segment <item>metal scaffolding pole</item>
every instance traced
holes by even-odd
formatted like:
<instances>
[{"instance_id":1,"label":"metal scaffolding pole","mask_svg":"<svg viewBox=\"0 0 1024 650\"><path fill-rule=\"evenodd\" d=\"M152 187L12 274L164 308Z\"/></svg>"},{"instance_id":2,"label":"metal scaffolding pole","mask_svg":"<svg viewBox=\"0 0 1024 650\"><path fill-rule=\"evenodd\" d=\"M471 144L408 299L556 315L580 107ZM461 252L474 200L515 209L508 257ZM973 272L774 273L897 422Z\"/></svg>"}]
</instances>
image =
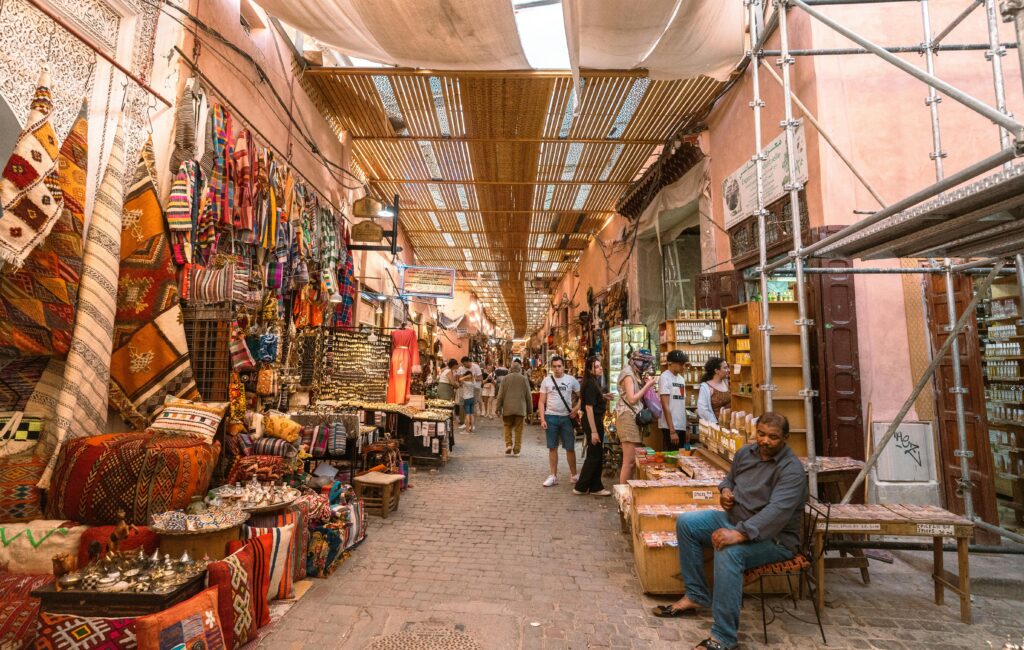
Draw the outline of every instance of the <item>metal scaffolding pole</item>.
<instances>
[{"instance_id":1,"label":"metal scaffolding pole","mask_svg":"<svg viewBox=\"0 0 1024 650\"><path fill-rule=\"evenodd\" d=\"M1024 39L1024 0L1002 0L1000 7L1000 11L1003 18L1004 22L1013 22L1014 24L1020 68L1022 83L1024 83L1024 48L1021 48L1021 44Z\"/></svg>"},{"instance_id":2,"label":"metal scaffolding pole","mask_svg":"<svg viewBox=\"0 0 1024 650\"><path fill-rule=\"evenodd\" d=\"M764 105L760 92L760 72L761 54L757 51L751 51L751 71L753 98L750 104L753 111L755 146L754 159L756 174L758 241L760 267L759 280L761 296L761 318L762 324L759 328L764 352L764 384L758 388L764 391L765 411L771 411L774 407L774 390L771 361L771 325L769 316L768 285L768 274L763 270L767 264L767 242L766 231L767 211L764 204L764 190L763 165L765 158L762 147L761 110ZM758 43L757 24L757 12L761 5L761 0L748 0L747 4L750 30L751 43Z\"/></svg>"},{"instance_id":3,"label":"metal scaffolding pole","mask_svg":"<svg viewBox=\"0 0 1024 650\"><path fill-rule=\"evenodd\" d=\"M916 383L914 388L881 439L875 445L873 451L841 500L840 504L847 504L858 491L859 487L878 460L885 447L893 437L909 411L927 384L932 380L932 376L944 360L945 356L962 330L970 320L975 318L975 309L982 295L986 293L1006 262L1001 260L993 268L980 284L974 296L949 332L947 338L936 352L930 363ZM967 445L961 444L962 449Z\"/></svg>"},{"instance_id":4,"label":"metal scaffolding pole","mask_svg":"<svg viewBox=\"0 0 1024 650\"><path fill-rule=\"evenodd\" d=\"M797 49L789 51L791 56L817 56L873 54L872 51L862 48L818 48L814 49ZM935 45L933 40L933 45L930 49L934 52L957 51L977 51L990 49L990 43L975 43L944 45ZM903 46L883 46L884 50L891 53L909 53L924 54L926 48L924 44ZM781 53L777 50L764 50L763 56L777 56ZM1004 43L1000 46L1006 48L1016 48L1016 43Z\"/></svg>"},{"instance_id":5,"label":"metal scaffolding pole","mask_svg":"<svg viewBox=\"0 0 1024 650\"><path fill-rule=\"evenodd\" d=\"M1004 114L1009 115L1005 97L1005 84L1002 66L1002 57L1006 55L1006 48L999 43L998 23L995 0L985 0L985 8L988 34L989 38L989 48L986 52L986 58L991 62L996 108ZM998 126L998 135L1001 149L1005 149L1011 145L1010 135L1002 126ZM1008 162L1004 164L1004 169L1012 168L1012 163Z\"/></svg>"},{"instance_id":6,"label":"metal scaffolding pole","mask_svg":"<svg viewBox=\"0 0 1024 650\"><path fill-rule=\"evenodd\" d=\"M974 520L973 483L970 478L970 466L969 459L974 455L968 446L964 395L968 390L963 386L959 337L959 332L953 333L953 324L956 319L956 298L951 259L946 258L944 264L946 268L945 281L947 300L947 330L952 341L950 348L953 385L948 391L954 395L957 431L959 443L953 454L960 459L961 475L956 493L963 495L965 515L968 519Z\"/></svg>"},{"instance_id":7,"label":"metal scaffolding pole","mask_svg":"<svg viewBox=\"0 0 1024 650\"><path fill-rule=\"evenodd\" d=\"M789 40L787 14L789 0L781 0L778 7L783 92L784 119L781 125L785 133L789 183L784 189L788 190L790 199L793 243L793 251L802 250L802 229L799 191L803 188L796 180L796 157L795 132L799 124L793 116L791 68L796 60L789 56ZM804 402L806 429L807 464L809 487L812 496L818 498L817 472L818 464L815 445L814 398L818 393L812 390L812 377L810 363L810 328L812 321L808 318L805 274L804 270L805 260L797 254L794 259L798 313L797 325L799 325L803 389L799 392ZM762 274L764 274L764 261L762 261ZM762 300L766 300L768 296L762 296Z\"/></svg>"},{"instance_id":8,"label":"metal scaffolding pole","mask_svg":"<svg viewBox=\"0 0 1024 650\"><path fill-rule=\"evenodd\" d=\"M941 132L938 109L941 99L934 85L929 85L925 104L929 109L931 125L933 151L928 155L934 164L936 181L942 180L944 176L943 160L948 154L942 150ZM935 54L932 48L929 0L920 0L921 13L923 32L923 44L925 48L925 60L926 70L929 75L934 76L934 58Z\"/></svg>"}]
</instances>

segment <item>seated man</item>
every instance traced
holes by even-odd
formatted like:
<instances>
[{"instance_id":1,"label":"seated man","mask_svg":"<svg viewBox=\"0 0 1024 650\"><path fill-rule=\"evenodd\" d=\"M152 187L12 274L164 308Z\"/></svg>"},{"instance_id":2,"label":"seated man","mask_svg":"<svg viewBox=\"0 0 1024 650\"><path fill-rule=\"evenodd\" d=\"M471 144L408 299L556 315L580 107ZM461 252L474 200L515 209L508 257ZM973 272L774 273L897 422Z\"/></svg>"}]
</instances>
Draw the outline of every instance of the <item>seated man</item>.
<instances>
[{"instance_id":1,"label":"seated man","mask_svg":"<svg viewBox=\"0 0 1024 650\"><path fill-rule=\"evenodd\" d=\"M736 646L742 595L744 570L792 558L798 549L802 511L808 492L807 480L801 462L787 445L790 424L783 415L767 411L759 419L756 428L756 444L748 444L737 452L729 472L720 485L722 511L708 510L685 513L677 518L677 533L681 570L686 586L686 595L674 604L655 608L654 614L663 618L693 614L699 607L711 607L714 620L710 636L695 647L710 650L732 649ZM703 547L712 546L715 551L713 595L709 593L704 573Z\"/></svg>"}]
</instances>

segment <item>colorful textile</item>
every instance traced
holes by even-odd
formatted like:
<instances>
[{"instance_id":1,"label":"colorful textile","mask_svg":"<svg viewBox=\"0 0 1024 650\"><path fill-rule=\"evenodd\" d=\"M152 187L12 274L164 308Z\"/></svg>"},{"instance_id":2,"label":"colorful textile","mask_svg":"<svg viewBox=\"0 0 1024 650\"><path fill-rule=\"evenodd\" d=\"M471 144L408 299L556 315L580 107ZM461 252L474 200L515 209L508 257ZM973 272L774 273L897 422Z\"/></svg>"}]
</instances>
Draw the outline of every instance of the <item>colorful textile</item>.
<instances>
[{"instance_id":1,"label":"colorful textile","mask_svg":"<svg viewBox=\"0 0 1024 650\"><path fill-rule=\"evenodd\" d=\"M46 238L63 209L63 199L57 172L58 143L50 118L52 107L49 73L44 69L39 78L26 123L20 134L0 180L0 262L21 266L28 254Z\"/></svg>"},{"instance_id":2,"label":"colorful textile","mask_svg":"<svg viewBox=\"0 0 1024 650\"><path fill-rule=\"evenodd\" d=\"M0 599L0 648L7 650L22 650L30 647L36 635L40 605L39 598L8 598Z\"/></svg>"},{"instance_id":3,"label":"colorful textile","mask_svg":"<svg viewBox=\"0 0 1024 650\"><path fill-rule=\"evenodd\" d=\"M0 277L0 354L7 356L53 356L64 360L69 352L82 265L82 237L87 169L88 104L83 102L82 108L61 148L57 161L58 180L63 197L63 207L49 234L26 258L20 269L8 269Z\"/></svg>"},{"instance_id":4,"label":"colorful textile","mask_svg":"<svg viewBox=\"0 0 1024 650\"><path fill-rule=\"evenodd\" d=\"M309 532L307 510L306 504L294 504L289 508L272 513L254 513L246 523L247 527L270 528L280 528L291 524L295 526L296 536L291 544L292 568L292 578L293 582L306 577L306 569L305 558L309 540Z\"/></svg>"},{"instance_id":5,"label":"colorful textile","mask_svg":"<svg viewBox=\"0 0 1024 650\"><path fill-rule=\"evenodd\" d=\"M181 266L193 262L193 240L198 230L199 210L199 198L203 182L202 170L194 160L186 160L181 165L173 182L165 217L170 231L172 252L176 265Z\"/></svg>"},{"instance_id":6,"label":"colorful textile","mask_svg":"<svg viewBox=\"0 0 1024 650\"><path fill-rule=\"evenodd\" d=\"M306 509L310 525L320 524L327 521L331 518L330 504L328 498L324 495L317 493L310 493L299 496L294 503L298 504L302 503L306 504Z\"/></svg>"},{"instance_id":7,"label":"colorful textile","mask_svg":"<svg viewBox=\"0 0 1024 650\"><path fill-rule=\"evenodd\" d=\"M297 446L282 439L264 436L262 437L253 444L252 453L256 455L273 456L277 456L283 458L294 458L298 452Z\"/></svg>"},{"instance_id":8,"label":"colorful textile","mask_svg":"<svg viewBox=\"0 0 1024 650\"><path fill-rule=\"evenodd\" d=\"M62 517L95 525L111 524L117 522L117 511L123 510L129 523L144 525L148 523L152 514L186 507L193 495L206 493L219 453L219 444L210 445L197 438L182 436L154 436L148 433L107 434L69 441L55 468L47 502L47 511L51 517Z\"/></svg>"},{"instance_id":9,"label":"colorful textile","mask_svg":"<svg viewBox=\"0 0 1024 650\"><path fill-rule=\"evenodd\" d=\"M78 555L78 567L84 567L90 563L89 548L95 541L99 546L99 553L95 559L102 559L107 554L110 535L114 530L116 526L95 526L89 528L81 537ZM138 526L127 538L120 541L119 546L119 551L136 551L141 548L149 557L159 547L160 537L146 526Z\"/></svg>"},{"instance_id":10,"label":"colorful textile","mask_svg":"<svg viewBox=\"0 0 1024 650\"><path fill-rule=\"evenodd\" d=\"M39 441L44 424L41 418L27 416L22 412L6 412L0 414L0 457L12 455L32 450Z\"/></svg>"},{"instance_id":11,"label":"colorful textile","mask_svg":"<svg viewBox=\"0 0 1024 650\"><path fill-rule=\"evenodd\" d=\"M45 467L46 461L30 453L0 459L0 523L31 521L42 518L42 491L36 485Z\"/></svg>"},{"instance_id":12,"label":"colorful textile","mask_svg":"<svg viewBox=\"0 0 1024 650\"><path fill-rule=\"evenodd\" d=\"M272 414L265 417L263 423L263 429L265 436L278 438L292 444L296 443L303 428L301 424L292 420L286 416Z\"/></svg>"},{"instance_id":13,"label":"colorful textile","mask_svg":"<svg viewBox=\"0 0 1024 650\"><path fill-rule=\"evenodd\" d=\"M24 598L29 598L32 591L53 582L54 578L49 574L41 574L35 575L0 572L0 594L3 594L5 598L19 599ZM2 642L0 642L0 647L3 647Z\"/></svg>"},{"instance_id":14,"label":"colorful textile","mask_svg":"<svg viewBox=\"0 0 1024 650\"><path fill-rule=\"evenodd\" d=\"M223 631L225 645L230 649L239 648L255 637L257 630L254 595L252 585L254 561L250 547L244 547L228 556L224 560L213 562L208 566L208 585L218 589L218 609Z\"/></svg>"},{"instance_id":15,"label":"colorful textile","mask_svg":"<svg viewBox=\"0 0 1024 650\"><path fill-rule=\"evenodd\" d=\"M233 554L243 548L248 548L252 554L253 560L253 571L251 575L251 585L253 596L255 618L258 627L262 627L270 623L270 617L268 601L269 581L272 566L271 561L274 544L273 536L268 534L259 536L244 540L233 540L228 543L228 553Z\"/></svg>"},{"instance_id":16,"label":"colorful textile","mask_svg":"<svg viewBox=\"0 0 1024 650\"><path fill-rule=\"evenodd\" d=\"M125 198L121 233L120 264L109 395L110 403L130 426L142 429L169 396L193 399L199 396L194 379L178 296L178 284L154 179L152 138L142 149L132 185Z\"/></svg>"},{"instance_id":17,"label":"colorful textile","mask_svg":"<svg viewBox=\"0 0 1024 650\"><path fill-rule=\"evenodd\" d=\"M213 586L190 599L158 613L137 618L135 624L139 650L174 650L178 648L184 648L188 650L222 650L226 649L218 612L217 588Z\"/></svg>"},{"instance_id":18,"label":"colorful textile","mask_svg":"<svg viewBox=\"0 0 1024 650\"><path fill-rule=\"evenodd\" d=\"M255 475L260 481L277 481L281 479L284 473L284 458L274 455L249 455L236 458L228 477L227 483L231 484L239 482L246 483Z\"/></svg>"},{"instance_id":19,"label":"colorful textile","mask_svg":"<svg viewBox=\"0 0 1024 650\"><path fill-rule=\"evenodd\" d=\"M391 333L391 350L390 371L388 376L387 397L387 403L405 404L409 400L414 368L420 365L419 348L417 338L417 332L410 328L397 329Z\"/></svg>"},{"instance_id":20,"label":"colorful textile","mask_svg":"<svg viewBox=\"0 0 1024 650\"><path fill-rule=\"evenodd\" d=\"M180 166L184 161L193 160L196 154L196 102L194 90L195 78L186 80L182 96L176 106L175 121L174 147L170 156L169 169L172 174L178 171Z\"/></svg>"},{"instance_id":21,"label":"colorful textile","mask_svg":"<svg viewBox=\"0 0 1024 650\"><path fill-rule=\"evenodd\" d=\"M294 591L292 577L292 562L296 527L294 523L279 527L264 528L249 526L243 526L243 538L248 539L259 539L270 536L270 543L262 542L262 547L266 553L268 572L267 596L268 600L290 599L294 597ZM259 552L254 556L259 559Z\"/></svg>"},{"instance_id":22,"label":"colorful textile","mask_svg":"<svg viewBox=\"0 0 1024 650\"><path fill-rule=\"evenodd\" d=\"M317 526L312 530L306 558L306 567L308 576L319 578L326 578L330 576L343 558L342 554L345 549L344 531L336 525Z\"/></svg>"},{"instance_id":23,"label":"colorful textile","mask_svg":"<svg viewBox=\"0 0 1024 650\"><path fill-rule=\"evenodd\" d=\"M51 360L44 357L35 357L24 359L0 360L0 411L20 411L25 410L48 364ZM0 455L4 455L4 451L0 449Z\"/></svg>"},{"instance_id":24,"label":"colorful textile","mask_svg":"<svg viewBox=\"0 0 1024 650\"><path fill-rule=\"evenodd\" d=\"M25 523L0 524L0 566L6 566L26 574L48 574L53 572L52 558L56 555L67 554L77 558L80 539L88 526L77 526L70 522L59 520L37 520Z\"/></svg>"},{"instance_id":25,"label":"colorful textile","mask_svg":"<svg viewBox=\"0 0 1024 650\"><path fill-rule=\"evenodd\" d=\"M95 204L87 235L77 313L71 346L53 420L42 441L43 456L51 459L39 485L46 489L66 438L96 436L105 432L108 406L107 397L116 307L123 192L121 180L123 172L123 126L119 120L103 180L96 193Z\"/></svg>"},{"instance_id":26,"label":"colorful textile","mask_svg":"<svg viewBox=\"0 0 1024 650\"><path fill-rule=\"evenodd\" d=\"M138 647L135 634L135 618L111 618L87 617L41 612L39 619L39 626L34 646L35 650L134 650Z\"/></svg>"},{"instance_id":27,"label":"colorful textile","mask_svg":"<svg viewBox=\"0 0 1024 650\"><path fill-rule=\"evenodd\" d=\"M208 443L212 443L216 435L227 408L227 403L207 403L186 401L172 398L159 413L148 430L153 433L165 435L193 436L201 439Z\"/></svg>"}]
</instances>

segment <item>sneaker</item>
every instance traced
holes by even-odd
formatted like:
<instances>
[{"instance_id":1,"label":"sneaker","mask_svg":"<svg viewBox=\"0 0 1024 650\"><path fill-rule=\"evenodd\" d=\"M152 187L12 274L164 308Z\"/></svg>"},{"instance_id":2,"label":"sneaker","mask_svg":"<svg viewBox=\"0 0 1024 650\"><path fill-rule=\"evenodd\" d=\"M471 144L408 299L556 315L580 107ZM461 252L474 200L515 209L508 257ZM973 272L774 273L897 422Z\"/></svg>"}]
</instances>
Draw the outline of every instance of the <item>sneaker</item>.
<instances>
[{"instance_id":1,"label":"sneaker","mask_svg":"<svg viewBox=\"0 0 1024 650\"><path fill-rule=\"evenodd\" d=\"M589 494L596 496L601 496L603 497L607 496L611 496L612 493L608 490L607 489L603 489L597 492L592 492Z\"/></svg>"},{"instance_id":2,"label":"sneaker","mask_svg":"<svg viewBox=\"0 0 1024 650\"><path fill-rule=\"evenodd\" d=\"M459 430L463 430L467 427L465 426L467 425L463 424L458 427Z\"/></svg>"},{"instance_id":3,"label":"sneaker","mask_svg":"<svg viewBox=\"0 0 1024 650\"><path fill-rule=\"evenodd\" d=\"M549 487L557 485L558 481L556 475L549 475L543 483L543 487Z\"/></svg>"},{"instance_id":4,"label":"sneaker","mask_svg":"<svg viewBox=\"0 0 1024 650\"><path fill-rule=\"evenodd\" d=\"M588 493L574 488L571 492L575 495L584 495L588 494Z\"/></svg>"},{"instance_id":5,"label":"sneaker","mask_svg":"<svg viewBox=\"0 0 1024 650\"><path fill-rule=\"evenodd\" d=\"M570 481L574 484L578 481L578 474L573 474L575 475L571 475Z\"/></svg>"},{"instance_id":6,"label":"sneaker","mask_svg":"<svg viewBox=\"0 0 1024 650\"><path fill-rule=\"evenodd\" d=\"M518 451L514 451L513 454L514 457L518 457L520 456L520 452Z\"/></svg>"},{"instance_id":7,"label":"sneaker","mask_svg":"<svg viewBox=\"0 0 1024 650\"><path fill-rule=\"evenodd\" d=\"M513 452L511 447L507 447L505 451L505 455L512 455Z\"/></svg>"}]
</instances>

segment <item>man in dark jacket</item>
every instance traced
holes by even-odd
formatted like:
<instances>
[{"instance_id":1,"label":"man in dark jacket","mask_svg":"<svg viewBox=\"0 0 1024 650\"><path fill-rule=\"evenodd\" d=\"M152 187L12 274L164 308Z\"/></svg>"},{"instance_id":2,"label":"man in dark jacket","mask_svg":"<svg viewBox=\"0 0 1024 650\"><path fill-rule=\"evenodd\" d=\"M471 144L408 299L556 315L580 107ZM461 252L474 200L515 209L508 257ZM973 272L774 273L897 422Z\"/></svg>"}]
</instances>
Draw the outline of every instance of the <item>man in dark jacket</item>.
<instances>
[{"instance_id":1,"label":"man in dark jacket","mask_svg":"<svg viewBox=\"0 0 1024 650\"><path fill-rule=\"evenodd\" d=\"M741 448L736 454L729 472L720 485L722 510L705 510L686 513L679 516L676 527L681 569L686 586L686 595L674 604L655 608L655 615L665 617L682 616L703 607L711 607L714 620L710 637L696 646L712 650L732 649L736 646L742 595L744 570L792 558L798 550L801 518L808 491L806 477L800 460L787 445L789 422L782 414L767 411L759 418L756 429L757 441ZM715 549L714 592L709 594L704 574L703 549L709 546Z\"/></svg>"}]
</instances>

